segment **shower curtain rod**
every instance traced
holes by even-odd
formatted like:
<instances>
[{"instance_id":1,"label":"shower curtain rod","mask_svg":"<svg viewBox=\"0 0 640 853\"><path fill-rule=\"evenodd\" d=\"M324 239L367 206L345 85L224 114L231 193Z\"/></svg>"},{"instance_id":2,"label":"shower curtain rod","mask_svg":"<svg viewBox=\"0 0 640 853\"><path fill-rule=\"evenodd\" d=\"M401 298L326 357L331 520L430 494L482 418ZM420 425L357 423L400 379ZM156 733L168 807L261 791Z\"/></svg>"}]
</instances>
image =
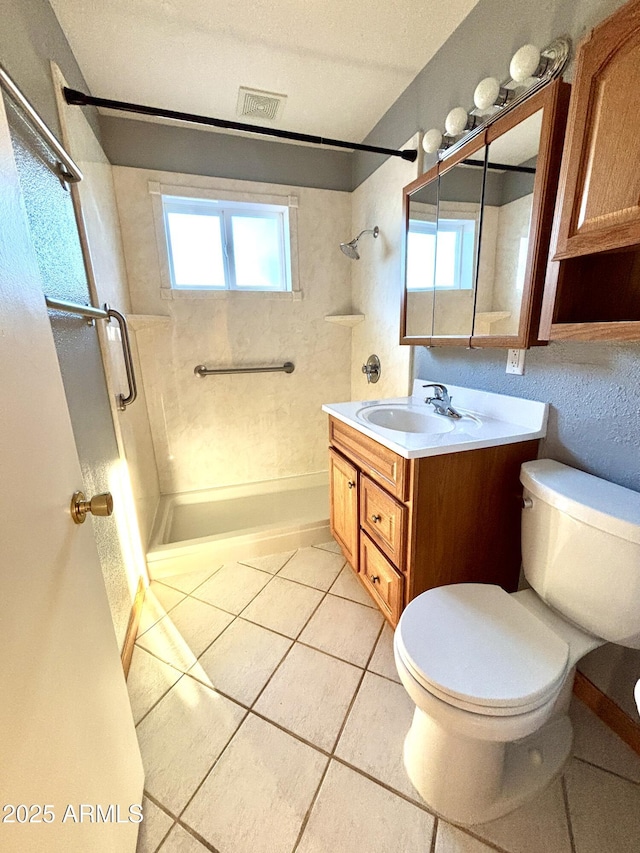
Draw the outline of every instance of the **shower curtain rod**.
<instances>
[{"instance_id":1,"label":"shower curtain rod","mask_svg":"<svg viewBox=\"0 0 640 853\"><path fill-rule=\"evenodd\" d=\"M91 96L64 86L63 92L68 105L91 106L157 117L222 128L242 131L309 143L401 157L410 162L416 162L418 153L416 149L398 150L358 143L354 143L313 135L262 127L262 126L208 117L200 115Z\"/></svg>"}]
</instances>

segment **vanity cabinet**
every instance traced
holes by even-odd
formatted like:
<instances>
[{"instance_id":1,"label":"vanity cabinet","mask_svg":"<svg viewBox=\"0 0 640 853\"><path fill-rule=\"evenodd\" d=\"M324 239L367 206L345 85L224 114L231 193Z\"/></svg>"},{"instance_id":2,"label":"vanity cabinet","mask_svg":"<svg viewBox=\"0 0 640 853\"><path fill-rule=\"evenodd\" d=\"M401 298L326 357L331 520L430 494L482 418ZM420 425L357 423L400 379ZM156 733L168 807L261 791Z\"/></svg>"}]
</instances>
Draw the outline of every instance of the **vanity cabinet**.
<instances>
[{"instance_id":1,"label":"vanity cabinet","mask_svg":"<svg viewBox=\"0 0 640 853\"><path fill-rule=\"evenodd\" d=\"M637 108L637 90L640 83L640 0L635 0L622 7L596 27L579 46L568 121L542 314L541 333L547 339L618 340L640 340L640 127L640 115Z\"/></svg>"},{"instance_id":2,"label":"vanity cabinet","mask_svg":"<svg viewBox=\"0 0 640 853\"><path fill-rule=\"evenodd\" d=\"M433 587L452 583L479 582L498 584L508 591L517 590L520 568L520 516L522 505L522 490L519 477L521 463L537 458L538 440L413 459L407 459L337 419L329 417L331 529L349 564L389 622L395 626L405 605L417 595Z\"/></svg>"}]
</instances>

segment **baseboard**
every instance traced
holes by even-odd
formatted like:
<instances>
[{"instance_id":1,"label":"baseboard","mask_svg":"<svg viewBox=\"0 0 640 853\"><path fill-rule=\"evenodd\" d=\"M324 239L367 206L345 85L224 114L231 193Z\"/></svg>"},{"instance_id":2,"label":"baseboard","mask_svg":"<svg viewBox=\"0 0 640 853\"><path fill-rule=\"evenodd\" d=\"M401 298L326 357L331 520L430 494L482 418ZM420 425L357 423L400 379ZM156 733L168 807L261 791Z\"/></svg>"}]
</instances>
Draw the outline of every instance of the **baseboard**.
<instances>
[{"instance_id":1,"label":"baseboard","mask_svg":"<svg viewBox=\"0 0 640 853\"><path fill-rule=\"evenodd\" d=\"M140 577L131 611L123 645L121 656L122 664L126 680L128 675L136 638L145 596L145 587L142 579Z\"/></svg>"},{"instance_id":2,"label":"baseboard","mask_svg":"<svg viewBox=\"0 0 640 853\"><path fill-rule=\"evenodd\" d=\"M640 724L627 715L611 698L604 693L585 676L578 671L575 678L573 692L582 701L616 734L640 756Z\"/></svg>"}]
</instances>

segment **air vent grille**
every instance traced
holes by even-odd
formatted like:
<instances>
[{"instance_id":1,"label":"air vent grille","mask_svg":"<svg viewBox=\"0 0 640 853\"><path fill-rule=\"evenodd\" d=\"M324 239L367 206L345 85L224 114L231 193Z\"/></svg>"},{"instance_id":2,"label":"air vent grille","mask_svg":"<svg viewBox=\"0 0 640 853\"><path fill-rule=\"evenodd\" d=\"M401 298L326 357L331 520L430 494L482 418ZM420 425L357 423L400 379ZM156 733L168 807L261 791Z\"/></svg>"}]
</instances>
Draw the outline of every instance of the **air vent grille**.
<instances>
[{"instance_id":1,"label":"air vent grille","mask_svg":"<svg viewBox=\"0 0 640 853\"><path fill-rule=\"evenodd\" d=\"M237 109L236 111L238 116L242 116L273 121L277 120L281 115L287 97L286 95L240 87L238 95Z\"/></svg>"}]
</instances>

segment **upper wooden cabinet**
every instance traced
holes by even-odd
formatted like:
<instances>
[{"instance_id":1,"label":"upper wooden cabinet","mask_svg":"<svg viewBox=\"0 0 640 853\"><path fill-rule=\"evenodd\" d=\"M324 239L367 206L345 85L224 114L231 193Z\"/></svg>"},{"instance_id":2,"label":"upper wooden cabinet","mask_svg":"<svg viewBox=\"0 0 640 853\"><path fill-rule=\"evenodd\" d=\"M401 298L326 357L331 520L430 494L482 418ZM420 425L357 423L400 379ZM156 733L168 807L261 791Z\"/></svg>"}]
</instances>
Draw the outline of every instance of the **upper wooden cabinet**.
<instances>
[{"instance_id":1,"label":"upper wooden cabinet","mask_svg":"<svg viewBox=\"0 0 640 853\"><path fill-rule=\"evenodd\" d=\"M638 100L638 88L640 84L640 0L627 4L593 30L579 48L569 116L559 193L559 230L553 256L555 260L598 252L617 250L640 244L640 104Z\"/></svg>"},{"instance_id":2,"label":"upper wooden cabinet","mask_svg":"<svg viewBox=\"0 0 640 853\"><path fill-rule=\"evenodd\" d=\"M558 79L496 119L425 174L404 189L405 237L403 247L404 281L400 343L410 345L524 348L539 343L538 328L560 167L570 87Z\"/></svg>"},{"instance_id":3,"label":"upper wooden cabinet","mask_svg":"<svg viewBox=\"0 0 640 853\"><path fill-rule=\"evenodd\" d=\"M540 336L547 340L567 339L584 340L640 340L640 104L637 96L640 86L640 0L633 0L597 26L579 46L562 165L541 317Z\"/></svg>"}]
</instances>

